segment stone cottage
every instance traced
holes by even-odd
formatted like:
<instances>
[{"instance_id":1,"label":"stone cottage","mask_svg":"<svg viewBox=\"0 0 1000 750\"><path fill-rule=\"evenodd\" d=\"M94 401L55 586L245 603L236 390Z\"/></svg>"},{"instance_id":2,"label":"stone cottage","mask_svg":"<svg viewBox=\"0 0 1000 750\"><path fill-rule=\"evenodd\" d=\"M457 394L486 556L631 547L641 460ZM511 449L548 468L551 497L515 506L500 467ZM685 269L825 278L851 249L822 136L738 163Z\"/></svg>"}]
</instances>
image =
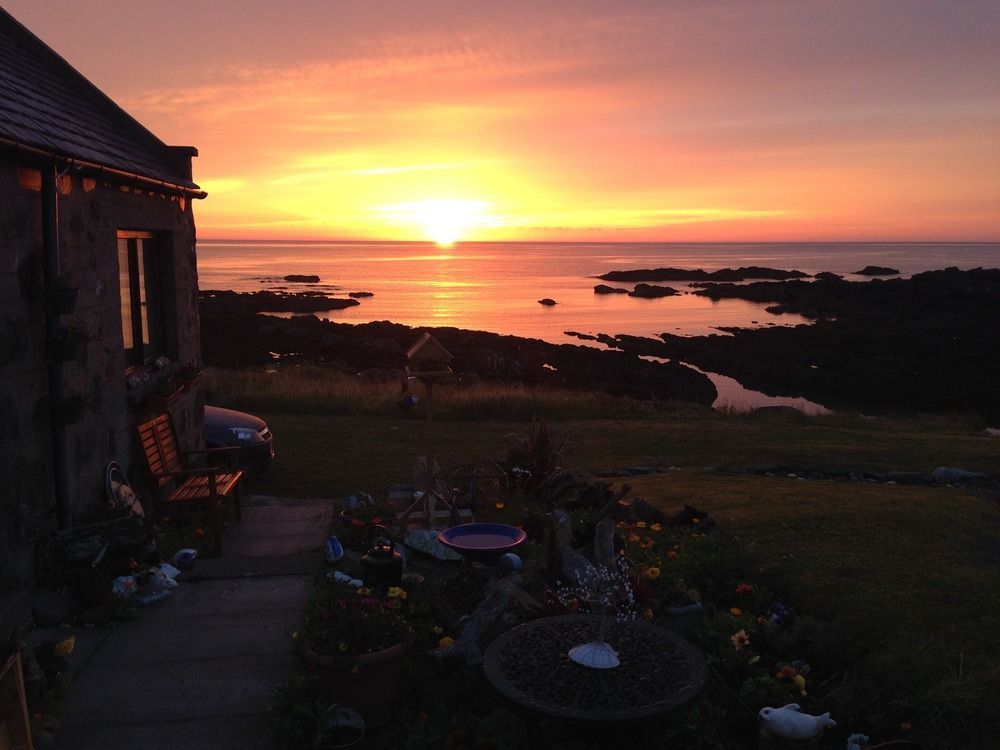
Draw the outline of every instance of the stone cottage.
<instances>
[{"instance_id":1,"label":"stone cottage","mask_svg":"<svg viewBox=\"0 0 1000 750\"><path fill-rule=\"evenodd\" d=\"M108 461L117 461L136 485L142 478L141 457L136 455L135 426L160 408L172 411L183 447L194 448L200 439L201 415L198 390L189 379L201 364L193 200L206 196L192 180L191 162L195 148L166 146L6 12L0 9L0 482L0 592L34 583L40 543L56 532L94 519L105 502Z\"/></svg>"}]
</instances>

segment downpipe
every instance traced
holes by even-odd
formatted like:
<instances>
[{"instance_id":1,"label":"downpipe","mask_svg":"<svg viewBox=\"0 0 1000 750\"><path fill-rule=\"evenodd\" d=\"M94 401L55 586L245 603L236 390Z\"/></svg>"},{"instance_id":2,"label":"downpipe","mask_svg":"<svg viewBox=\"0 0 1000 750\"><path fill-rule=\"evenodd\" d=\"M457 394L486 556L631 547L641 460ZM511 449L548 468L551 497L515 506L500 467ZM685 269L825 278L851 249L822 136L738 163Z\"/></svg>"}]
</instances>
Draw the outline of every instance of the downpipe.
<instances>
[{"instance_id":1,"label":"downpipe","mask_svg":"<svg viewBox=\"0 0 1000 750\"><path fill-rule=\"evenodd\" d=\"M59 227L57 166L50 162L41 169L42 235L45 285L48 290L53 289L60 272ZM70 498L70 474L67 427L59 422L53 413L51 428L53 456L53 483L55 495L55 508L58 529L63 530L72 527L72 504ZM64 376L64 363L50 359L48 365L49 396L52 404L60 404L66 395ZM60 325L59 315L46 308L46 327L49 338L53 337Z\"/></svg>"}]
</instances>

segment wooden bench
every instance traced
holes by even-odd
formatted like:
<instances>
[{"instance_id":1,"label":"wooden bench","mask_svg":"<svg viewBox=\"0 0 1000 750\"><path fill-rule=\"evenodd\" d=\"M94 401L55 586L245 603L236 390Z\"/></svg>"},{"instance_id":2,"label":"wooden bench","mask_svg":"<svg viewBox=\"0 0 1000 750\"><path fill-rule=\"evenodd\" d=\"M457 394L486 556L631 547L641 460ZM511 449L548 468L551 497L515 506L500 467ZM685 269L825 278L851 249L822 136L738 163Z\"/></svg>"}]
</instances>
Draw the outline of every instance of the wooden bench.
<instances>
[{"instance_id":1,"label":"wooden bench","mask_svg":"<svg viewBox=\"0 0 1000 750\"><path fill-rule=\"evenodd\" d=\"M240 448L205 449L193 451L180 451L172 419L166 412L138 426L138 437L155 493L156 514L162 513L166 507L176 504L208 505L212 511L214 541L218 555L222 556L222 505L226 498L232 497L235 520L239 521L241 517L239 487L243 472L237 469L226 470L214 467L194 468L189 463L189 457L196 454L207 455L215 454L229 456L231 466Z\"/></svg>"}]
</instances>

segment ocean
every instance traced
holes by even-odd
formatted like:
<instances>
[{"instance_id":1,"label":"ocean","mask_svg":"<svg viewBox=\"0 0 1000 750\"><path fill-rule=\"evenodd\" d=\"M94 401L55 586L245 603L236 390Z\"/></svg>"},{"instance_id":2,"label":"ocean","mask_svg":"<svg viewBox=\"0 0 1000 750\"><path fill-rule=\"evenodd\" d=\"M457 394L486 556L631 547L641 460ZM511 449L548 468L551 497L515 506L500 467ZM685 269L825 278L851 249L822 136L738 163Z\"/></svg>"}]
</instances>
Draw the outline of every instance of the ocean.
<instances>
[{"instance_id":1,"label":"ocean","mask_svg":"<svg viewBox=\"0 0 1000 750\"><path fill-rule=\"evenodd\" d=\"M719 333L718 328L801 324L809 321L795 315L770 315L762 305L739 300L712 301L689 293L655 300L593 293L596 277L608 271L670 266L708 271L754 265L814 273L828 271L861 281L854 273L868 265L895 267L902 276L953 266L960 268L1000 267L1000 243L459 243L447 249L428 243L199 240L198 245L199 282L201 289L323 291L339 297L352 292L372 292L358 306L319 314L335 322L356 323L385 320L417 327L449 326L545 340L552 343L583 343L565 332L624 334L654 337L663 332L685 335ZM748 394L735 381L710 374L720 392L720 405L744 408L766 404L789 404L815 413L823 408L787 398L765 400ZM290 274L319 275L319 284L288 283L281 278ZM558 304L544 307L537 301L548 296ZM690 291L685 282L666 284L682 291ZM622 282L610 286L631 287Z\"/></svg>"}]
</instances>

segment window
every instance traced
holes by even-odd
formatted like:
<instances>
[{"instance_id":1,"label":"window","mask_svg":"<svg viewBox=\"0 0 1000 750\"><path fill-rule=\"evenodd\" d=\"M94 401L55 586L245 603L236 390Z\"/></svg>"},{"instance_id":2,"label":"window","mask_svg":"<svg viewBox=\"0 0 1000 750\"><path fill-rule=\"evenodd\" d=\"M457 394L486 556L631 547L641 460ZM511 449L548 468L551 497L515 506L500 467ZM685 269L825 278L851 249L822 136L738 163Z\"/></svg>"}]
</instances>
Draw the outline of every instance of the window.
<instances>
[{"instance_id":1,"label":"window","mask_svg":"<svg viewBox=\"0 0 1000 750\"><path fill-rule=\"evenodd\" d=\"M155 235L142 232L120 232L118 234L118 252L122 330L127 367L136 367L147 363L164 353L164 311L162 291L162 273L163 261Z\"/></svg>"}]
</instances>

